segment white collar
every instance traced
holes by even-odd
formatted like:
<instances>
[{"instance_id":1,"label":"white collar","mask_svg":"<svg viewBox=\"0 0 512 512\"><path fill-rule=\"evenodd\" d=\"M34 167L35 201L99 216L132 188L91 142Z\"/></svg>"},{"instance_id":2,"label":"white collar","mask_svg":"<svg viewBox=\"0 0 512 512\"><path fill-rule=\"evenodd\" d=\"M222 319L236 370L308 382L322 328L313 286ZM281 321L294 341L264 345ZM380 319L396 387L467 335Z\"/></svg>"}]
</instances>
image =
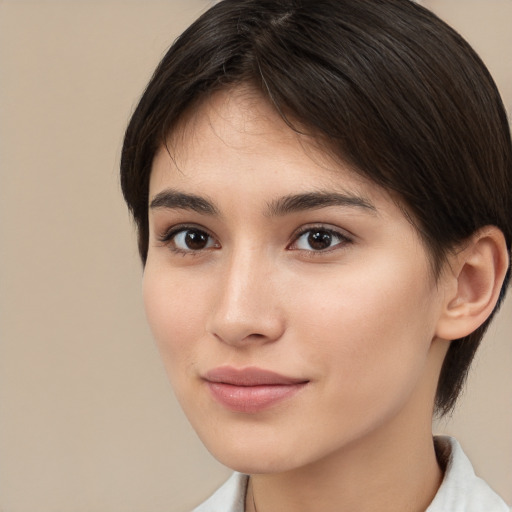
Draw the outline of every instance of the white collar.
<instances>
[{"instance_id":1,"label":"white collar","mask_svg":"<svg viewBox=\"0 0 512 512\"><path fill-rule=\"evenodd\" d=\"M435 497L426 512L511 512L503 500L493 491L487 483L476 475L470 462L459 444L454 438L446 436L436 436L435 440L436 452L441 463L446 463L445 475L442 483Z\"/></svg>"}]
</instances>

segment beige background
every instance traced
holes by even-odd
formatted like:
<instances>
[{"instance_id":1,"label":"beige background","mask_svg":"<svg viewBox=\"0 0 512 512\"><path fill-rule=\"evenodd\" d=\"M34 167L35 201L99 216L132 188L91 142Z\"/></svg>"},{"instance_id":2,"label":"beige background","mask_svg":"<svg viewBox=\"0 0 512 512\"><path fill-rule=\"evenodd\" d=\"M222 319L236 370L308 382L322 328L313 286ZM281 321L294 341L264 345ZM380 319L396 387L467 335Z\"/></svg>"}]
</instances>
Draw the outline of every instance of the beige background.
<instances>
[{"instance_id":1,"label":"beige background","mask_svg":"<svg viewBox=\"0 0 512 512\"><path fill-rule=\"evenodd\" d=\"M0 511L5 512L127 512L132 511L177 512L187 510L213 490L229 473L208 455L186 423L175 402L144 319L140 295L140 269L130 222L120 196L117 172L122 133L134 105L159 58L177 34L210 3L205 0L132 0L116 1L0 0L0 461ZM512 497L512 297L510 297L482 348L465 397L453 419L435 429L457 434L477 469L511 503ZM432 7L456 27L474 44L494 73L508 106L512 106L512 0L427 0L422 3Z\"/></svg>"}]
</instances>

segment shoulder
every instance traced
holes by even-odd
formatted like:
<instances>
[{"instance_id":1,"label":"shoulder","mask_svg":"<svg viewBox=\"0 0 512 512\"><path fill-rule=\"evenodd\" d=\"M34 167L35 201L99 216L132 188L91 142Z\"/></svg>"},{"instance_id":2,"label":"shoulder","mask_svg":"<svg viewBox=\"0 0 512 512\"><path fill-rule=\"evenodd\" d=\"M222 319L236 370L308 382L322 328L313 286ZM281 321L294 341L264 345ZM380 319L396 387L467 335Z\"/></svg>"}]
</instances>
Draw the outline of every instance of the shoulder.
<instances>
[{"instance_id":1,"label":"shoulder","mask_svg":"<svg viewBox=\"0 0 512 512\"><path fill-rule=\"evenodd\" d=\"M454 438L443 436L435 437L436 452L440 463L445 466L445 475L441 486L436 496L426 512L510 512L510 508L506 504L491 488L487 483L476 475L470 462L459 444Z\"/></svg>"},{"instance_id":2,"label":"shoulder","mask_svg":"<svg viewBox=\"0 0 512 512\"><path fill-rule=\"evenodd\" d=\"M245 497L248 480L248 476L238 473L234 473L212 496L191 512L244 512L244 507Z\"/></svg>"}]
</instances>

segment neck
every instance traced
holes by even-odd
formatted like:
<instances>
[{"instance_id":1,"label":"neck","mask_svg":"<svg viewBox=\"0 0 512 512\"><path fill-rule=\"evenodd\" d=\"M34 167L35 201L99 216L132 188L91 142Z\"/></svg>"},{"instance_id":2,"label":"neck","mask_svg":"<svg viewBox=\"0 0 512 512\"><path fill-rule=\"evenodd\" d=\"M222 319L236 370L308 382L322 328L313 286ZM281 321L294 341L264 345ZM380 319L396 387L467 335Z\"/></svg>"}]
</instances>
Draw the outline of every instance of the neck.
<instances>
[{"instance_id":1,"label":"neck","mask_svg":"<svg viewBox=\"0 0 512 512\"><path fill-rule=\"evenodd\" d=\"M300 469L281 474L264 474L251 476L247 497L246 510L250 512L312 512L424 512L434 497L442 481L442 474L436 459L431 432L424 433L421 443L405 438L393 441L375 439L376 446L361 446L357 443L326 459Z\"/></svg>"}]
</instances>

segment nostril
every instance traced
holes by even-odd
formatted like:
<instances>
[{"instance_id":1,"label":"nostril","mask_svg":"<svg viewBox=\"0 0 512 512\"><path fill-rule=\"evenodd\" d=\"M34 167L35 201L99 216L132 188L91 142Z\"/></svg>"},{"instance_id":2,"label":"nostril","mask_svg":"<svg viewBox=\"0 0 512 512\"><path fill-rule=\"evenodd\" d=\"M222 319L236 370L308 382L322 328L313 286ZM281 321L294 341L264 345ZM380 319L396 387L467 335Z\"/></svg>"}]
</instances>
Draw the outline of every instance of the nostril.
<instances>
[{"instance_id":1,"label":"nostril","mask_svg":"<svg viewBox=\"0 0 512 512\"><path fill-rule=\"evenodd\" d=\"M282 336L284 330L283 324L278 317L267 317L260 319L256 316L247 319L235 321L227 318L220 320L213 319L207 329L215 338L224 343L232 345L237 345L241 346L255 344L261 344L276 341Z\"/></svg>"}]
</instances>

